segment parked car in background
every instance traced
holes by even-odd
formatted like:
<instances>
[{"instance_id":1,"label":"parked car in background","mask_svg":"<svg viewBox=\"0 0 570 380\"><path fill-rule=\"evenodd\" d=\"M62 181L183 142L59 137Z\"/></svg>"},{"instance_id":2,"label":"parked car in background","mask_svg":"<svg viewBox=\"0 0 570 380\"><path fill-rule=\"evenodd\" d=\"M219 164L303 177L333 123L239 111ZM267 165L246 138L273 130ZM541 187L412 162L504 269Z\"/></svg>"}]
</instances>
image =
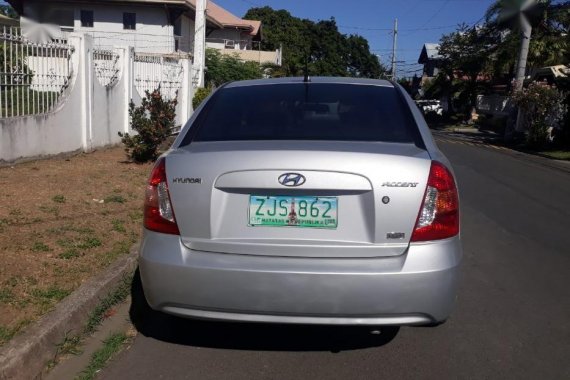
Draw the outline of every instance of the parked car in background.
<instances>
[{"instance_id":1,"label":"parked car in background","mask_svg":"<svg viewBox=\"0 0 570 380\"><path fill-rule=\"evenodd\" d=\"M316 324L365 325L429 325L444 322L452 311L462 253L459 232L459 206L457 189L450 163L437 147L420 112L400 86L388 81L340 78L281 78L230 83L220 88L197 110L169 151L158 160L152 172L146 192L143 241L140 251L140 274L147 301L153 309L183 317L235 321Z\"/></svg>"},{"instance_id":2,"label":"parked car in background","mask_svg":"<svg viewBox=\"0 0 570 380\"><path fill-rule=\"evenodd\" d=\"M553 66L544 67L532 70L532 74L528 77L529 81L527 82L546 82L552 84L558 81L568 81L570 77L570 67L563 65L557 65Z\"/></svg>"},{"instance_id":3,"label":"parked car in background","mask_svg":"<svg viewBox=\"0 0 570 380\"><path fill-rule=\"evenodd\" d=\"M416 103L424 115L433 114L437 114L435 115L442 116L443 114L443 108L440 100L416 100Z\"/></svg>"}]
</instances>

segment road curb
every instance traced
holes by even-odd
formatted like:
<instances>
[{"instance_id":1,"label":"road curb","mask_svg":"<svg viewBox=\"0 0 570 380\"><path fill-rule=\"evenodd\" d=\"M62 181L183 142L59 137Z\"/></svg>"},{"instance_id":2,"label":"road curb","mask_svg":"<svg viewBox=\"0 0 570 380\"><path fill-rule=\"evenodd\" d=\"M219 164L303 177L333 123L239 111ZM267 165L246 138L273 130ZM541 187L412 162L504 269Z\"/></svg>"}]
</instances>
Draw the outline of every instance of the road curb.
<instances>
[{"instance_id":1,"label":"road curb","mask_svg":"<svg viewBox=\"0 0 570 380\"><path fill-rule=\"evenodd\" d=\"M559 160L554 159L543 155L537 154L532 154L511 149L509 149L511 155L516 156L514 158L525 159L534 163L537 165L565 172L570 174L570 165L567 161Z\"/></svg>"},{"instance_id":2,"label":"road curb","mask_svg":"<svg viewBox=\"0 0 570 380\"><path fill-rule=\"evenodd\" d=\"M482 147L489 147L498 146L503 148L500 152L522 161L530 162L536 165L568 173L570 173L570 162L562 160L558 160L538 153L529 153L514 149L508 146L499 145L495 145L487 143L476 142L459 139L447 132L440 132L438 133L433 133L434 138L446 139L455 141L459 143L471 143L471 145Z\"/></svg>"},{"instance_id":3,"label":"road curb","mask_svg":"<svg viewBox=\"0 0 570 380\"><path fill-rule=\"evenodd\" d=\"M83 329L91 313L104 297L114 290L126 275L134 272L137 262L138 243L131 248L128 255L119 259L102 273L83 284L76 290L57 305L56 309L41 318L21 335L14 338L0 350L0 379L34 379L40 377L47 362L55 356L58 344L68 335L79 334Z\"/></svg>"}]
</instances>

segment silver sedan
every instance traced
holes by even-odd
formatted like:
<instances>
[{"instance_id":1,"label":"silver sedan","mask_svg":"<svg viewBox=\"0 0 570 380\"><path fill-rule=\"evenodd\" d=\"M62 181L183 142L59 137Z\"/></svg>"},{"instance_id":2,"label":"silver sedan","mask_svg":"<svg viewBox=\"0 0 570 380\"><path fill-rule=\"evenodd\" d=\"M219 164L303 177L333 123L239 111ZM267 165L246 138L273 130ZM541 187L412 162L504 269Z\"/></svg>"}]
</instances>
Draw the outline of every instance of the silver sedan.
<instances>
[{"instance_id":1,"label":"silver sedan","mask_svg":"<svg viewBox=\"0 0 570 380\"><path fill-rule=\"evenodd\" d=\"M461 254L458 192L450 164L436 146L419 109L399 85L387 81L340 78L285 78L230 83L216 90L193 115L169 151L155 163L146 191L143 241L139 259L141 278L146 299L153 309L183 317L252 322L359 325L432 325L445 321L453 309Z\"/></svg>"}]
</instances>

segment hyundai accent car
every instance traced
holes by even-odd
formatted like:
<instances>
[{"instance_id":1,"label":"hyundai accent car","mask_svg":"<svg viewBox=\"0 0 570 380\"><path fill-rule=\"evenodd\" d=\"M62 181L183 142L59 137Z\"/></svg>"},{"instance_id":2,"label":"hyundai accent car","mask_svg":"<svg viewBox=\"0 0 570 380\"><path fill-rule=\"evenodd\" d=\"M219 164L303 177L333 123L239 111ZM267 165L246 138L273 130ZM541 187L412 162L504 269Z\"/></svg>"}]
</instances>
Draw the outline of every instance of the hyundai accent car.
<instances>
[{"instance_id":1,"label":"hyundai accent car","mask_svg":"<svg viewBox=\"0 0 570 380\"><path fill-rule=\"evenodd\" d=\"M285 78L234 82L220 87L198 108L169 151L159 158L153 170L146 190L143 239L139 259L141 279L148 304L155 310L190 318L234 321L342 325L433 325L446 321L453 307L462 252L459 231L459 204L457 188L449 161L439 151L418 108L400 86L389 81L340 78Z\"/></svg>"}]
</instances>

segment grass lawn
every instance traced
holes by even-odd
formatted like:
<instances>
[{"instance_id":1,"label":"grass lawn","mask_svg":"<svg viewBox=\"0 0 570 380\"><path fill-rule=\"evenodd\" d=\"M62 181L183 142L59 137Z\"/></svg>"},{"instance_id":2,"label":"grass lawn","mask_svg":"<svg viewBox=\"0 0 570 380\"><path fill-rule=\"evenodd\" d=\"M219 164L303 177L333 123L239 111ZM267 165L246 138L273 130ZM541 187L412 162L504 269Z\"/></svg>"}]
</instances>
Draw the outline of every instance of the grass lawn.
<instances>
[{"instance_id":1,"label":"grass lawn","mask_svg":"<svg viewBox=\"0 0 570 380\"><path fill-rule=\"evenodd\" d=\"M141 232L142 206L145 183L151 168L151 164L139 165L125 162L124 150L119 147L86 154L81 154L68 159L56 158L0 168L1 185L0 202L0 345L4 344L38 318L53 309L55 305L92 276L100 272L120 256L128 253L132 244L138 240Z\"/></svg>"},{"instance_id":2,"label":"grass lawn","mask_svg":"<svg viewBox=\"0 0 570 380\"><path fill-rule=\"evenodd\" d=\"M553 151L543 151L537 152L540 154L547 157L559 160L566 160L570 161L570 151L555 150Z\"/></svg>"}]
</instances>

